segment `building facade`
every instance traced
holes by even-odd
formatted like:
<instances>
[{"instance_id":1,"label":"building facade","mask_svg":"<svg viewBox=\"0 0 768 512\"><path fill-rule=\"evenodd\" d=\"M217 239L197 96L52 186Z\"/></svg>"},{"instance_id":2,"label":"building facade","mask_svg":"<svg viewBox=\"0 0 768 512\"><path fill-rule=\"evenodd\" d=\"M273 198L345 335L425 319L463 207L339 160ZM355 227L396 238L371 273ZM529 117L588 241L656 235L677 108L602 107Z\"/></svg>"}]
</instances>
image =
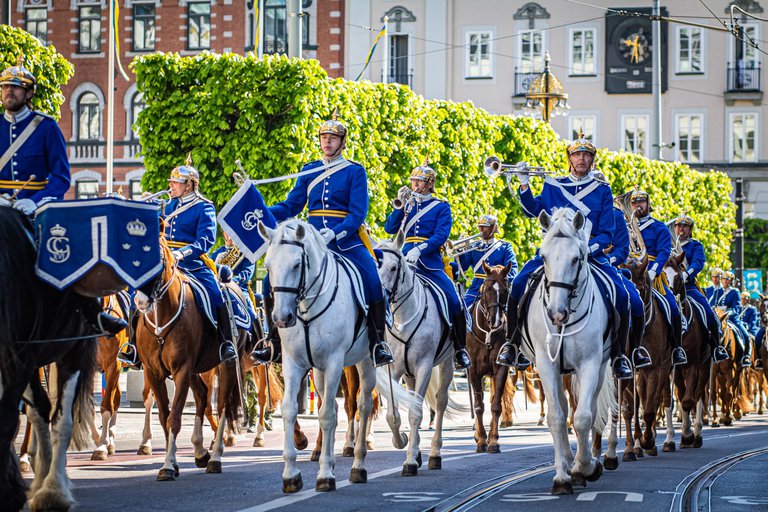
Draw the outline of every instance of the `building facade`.
<instances>
[{"instance_id":1,"label":"building facade","mask_svg":"<svg viewBox=\"0 0 768 512\"><path fill-rule=\"evenodd\" d=\"M381 25L385 15L389 20L387 80L407 84L427 98L470 101L494 114L525 114L525 94L532 79L542 71L546 53L551 55L551 71L560 79L568 96L568 114L551 119L552 127L564 138L573 139L580 128L600 146L651 155L651 61L655 45L652 39L650 0L592 2L606 7L591 7L567 0L510 1L506 0L347 0L344 76L353 80L360 71L374 35L364 27ZM759 17L767 17L759 0L708 0L704 6L699 0L662 1L662 14L682 22L662 23L662 160L680 160L698 168L723 170L735 178L744 178L747 214L768 218L768 130L762 130L768 112L763 97L762 64L768 44L766 23L744 15L738 15L739 37L717 29L730 22L731 4ZM375 56L364 76L373 81L382 80L384 58ZM640 16L622 15L618 10L633 12Z\"/></svg>"},{"instance_id":2,"label":"building facade","mask_svg":"<svg viewBox=\"0 0 768 512\"><path fill-rule=\"evenodd\" d=\"M257 49L254 43L258 37L262 53L288 53L286 20L290 17L284 0L118 0L118 38L120 62L130 78L127 82L118 74L115 79L114 154L114 190L122 189L123 195L137 197L141 195L140 179L144 172L138 139L132 127L144 104L128 65L134 57L158 51L192 55L204 51L245 53ZM63 90L65 98L59 123L67 143L72 174L72 187L67 198L83 198L103 195L106 190L106 163L105 156L108 67L108 28L109 4L107 0L11 0L11 24L25 29L46 44L52 44L75 68L74 77ZM340 76L343 60L344 1L340 0L301 0L302 54L305 58L317 58L332 77Z\"/></svg>"}]
</instances>

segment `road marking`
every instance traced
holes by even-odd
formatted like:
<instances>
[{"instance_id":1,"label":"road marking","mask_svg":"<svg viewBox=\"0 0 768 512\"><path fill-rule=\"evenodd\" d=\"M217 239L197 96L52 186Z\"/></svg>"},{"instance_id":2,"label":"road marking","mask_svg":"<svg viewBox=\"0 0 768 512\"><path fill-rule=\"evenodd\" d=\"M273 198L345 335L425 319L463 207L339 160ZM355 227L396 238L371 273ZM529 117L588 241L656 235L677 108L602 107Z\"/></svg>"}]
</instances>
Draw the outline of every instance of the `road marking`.
<instances>
[{"instance_id":1,"label":"road marking","mask_svg":"<svg viewBox=\"0 0 768 512\"><path fill-rule=\"evenodd\" d=\"M720 498L732 504L741 505L764 505L768 504L768 498L764 497L740 496L723 496Z\"/></svg>"},{"instance_id":2,"label":"road marking","mask_svg":"<svg viewBox=\"0 0 768 512\"><path fill-rule=\"evenodd\" d=\"M548 493L522 493L518 494L507 494L502 496L498 501L505 502L520 503L546 501L556 500L560 498L560 496L554 496Z\"/></svg>"},{"instance_id":3,"label":"road marking","mask_svg":"<svg viewBox=\"0 0 768 512\"><path fill-rule=\"evenodd\" d=\"M418 491L408 492L403 491L399 492L391 492L383 493L382 496L386 497L387 501L391 501L397 503L404 503L425 502L438 500L444 493L440 492L426 492Z\"/></svg>"},{"instance_id":4,"label":"road marking","mask_svg":"<svg viewBox=\"0 0 768 512\"><path fill-rule=\"evenodd\" d=\"M624 502L632 502L639 503L643 501L643 493L616 491L591 491L589 492L584 492L578 495L575 501L595 501L598 495L603 494L621 494L625 495Z\"/></svg>"}]
</instances>

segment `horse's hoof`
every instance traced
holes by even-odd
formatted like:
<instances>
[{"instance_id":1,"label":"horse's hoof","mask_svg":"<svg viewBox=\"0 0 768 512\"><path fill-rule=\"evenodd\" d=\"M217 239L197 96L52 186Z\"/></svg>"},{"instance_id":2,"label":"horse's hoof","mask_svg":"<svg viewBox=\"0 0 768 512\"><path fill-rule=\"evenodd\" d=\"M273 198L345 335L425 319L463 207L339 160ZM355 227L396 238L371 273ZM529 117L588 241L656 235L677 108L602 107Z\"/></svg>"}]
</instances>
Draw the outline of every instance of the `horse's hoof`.
<instances>
[{"instance_id":1,"label":"horse's hoof","mask_svg":"<svg viewBox=\"0 0 768 512\"><path fill-rule=\"evenodd\" d=\"M196 467L201 468L206 468L210 459L210 453L206 452L201 458L195 457L195 463Z\"/></svg>"},{"instance_id":2,"label":"horse's hoof","mask_svg":"<svg viewBox=\"0 0 768 512\"><path fill-rule=\"evenodd\" d=\"M571 482L570 482L572 486L579 486L586 487L587 483L587 479L586 478L583 474L579 473L572 473L571 476Z\"/></svg>"},{"instance_id":3,"label":"horse's hoof","mask_svg":"<svg viewBox=\"0 0 768 512\"><path fill-rule=\"evenodd\" d=\"M638 459L641 458L642 458L646 455L645 454L642 448L635 448L634 451L635 454Z\"/></svg>"},{"instance_id":4,"label":"horse's hoof","mask_svg":"<svg viewBox=\"0 0 768 512\"><path fill-rule=\"evenodd\" d=\"M164 469L159 470L156 480L159 481L173 481L176 477L176 472L172 469Z\"/></svg>"},{"instance_id":5,"label":"horse's hoof","mask_svg":"<svg viewBox=\"0 0 768 512\"><path fill-rule=\"evenodd\" d=\"M694 434L691 433L690 435L682 435L681 438L680 443L680 447L681 449L692 448L694 440ZM665 448L664 452L665 450L666 452L666 442L664 446Z\"/></svg>"},{"instance_id":6,"label":"horse's hoof","mask_svg":"<svg viewBox=\"0 0 768 512\"><path fill-rule=\"evenodd\" d=\"M375 445L373 441L366 441L366 444L367 450L372 451L370 450L375 450Z\"/></svg>"},{"instance_id":7,"label":"horse's hoof","mask_svg":"<svg viewBox=\"0 0 768 512\"><path fill-rule=\"evenodd\" d=\"M137 455L152 455L152 447L147 445L142 445L138 448L137 453Z\"/></svg>"},{"instance_id":8,"label":"horse's hoof","mask_svg":"<svg viewBox=\"0 0 768 512\"><path fill-rule=\"evenodd\" d=\"M487 449L487 453L500 453L500 448L499 444L493 443L492 443L488 445Z\"/></svg>"},{"instance_id":9,"label":"horse's hoof","mask_svg":"<svg viewBox=\"0 0 768 512\"><path fill-rule=\"evenodd\" d=\"M538 426L543 426L545 422L545 420L544 418L540 418L538 422L537 423Z\"/></svg>"},{"instance_id":10,"label":"horse's hoof","mask_svg":"<svg viewBox=\"0 0 768 512\"><path fill-rule=\"evenodd\" d=\"M174 475L177 479L178 478L180 474L180 470L178 464L174 463L173 466L174 471Z\"/></svg>"},{"instance_id":11,"label":"horse's hoof","mask_svg":"<svg viewBox=\"0 0 768 512\"><path fill-rule=\"evenodd\" d=\"M264 447L265 443L263 438L255 438L254 440L253 447Z\"/></svg>"},{"instance_id":12,"label":"horse's hoof","mask_svg":"<svg viewBox=\"0 0 768 512\"><path fill-rule=\"evenodd\" d=\"M634 451L626 451L623 453L622 460L624 462L632 462L637 461L637 456ZM607 468L607 463L606 466Z\"/></svg>"},{"instance_id":13,"label":"horse's hoof","mask_svg":"<svg viewBox=\"0 0 768 512\"><path fill-rule=\"evenodd\" d=\"M482 444L478 444L476 448L476 453L486 453L488 448L487 444L483 443Z\"/></svg>"},{"instance_id":14,"label":"horse's hoof","mask_svg":"<svg viewBox=\"0 0 768 512\"><path fill-rule=\"evenodd\" d=\"M675 452L676 450L676 446L674 441L670 441L672 442L665 442L663 445L663 452ZM681 441L680 446L681 450L683 448L687 448L690 446L684 446L682 440Z\"/></svg>"},{"instance_id":15,"label":"horse's hoof","mask_svg":"<svg viewBox=\"0 0 768 512\"><path fill-rule=\"evenodd\" d=\"M402 476L416 476L418 472L418 466L415 464L404 464L403 467L402 472Z\"/></svg>"},{"instance_id":16,"label":"horse's hoof","mask_svg":"<svg viewBox=\"0 0 768 512\"><path fill-rule=\"evenodd\" d=\"M361 469L355 468L351 468L349 480L352 483L367 483L367 470L363 468Z\"/></svg>"},{"instance_id":17,"label":"horse's hoof","mask_svg":"<svg viewBox=\"0 0 768 512\"><path fill-rule=\"evenodd\" d=\"M107 454L110 456L115 455L116 451L115 446L113 445L108 445L107 450Z\"/></svg>"},{"instance_id":18,"label":"horse's hoof","mask_svg":"<svg viewBox=\"0 0 768 512\"><path fill-rule=\"evenodd\" d=\"M314 462L315 462L319 461L320 455L320 451L314 451L311 453L310 460Z\"/></svg>"},{"instance_id":19,"label":"horse's hoof","mask_svg":"<svg viewBox=\"0 0 768 512\"><path fill-rule=\"evenodd\" d=\"M553 495L558 495L573 494L573 485L569 482L554 482L551 493Z\"/></svg>"},{"instance_id":20,"label":"horse's hoof","mask_svg":"<svg viewBox=\"0 0 768 512\"><path fill-rule=\"evenodd\" d=\"M282 487L283 493L295 493L300 491L303 487L303 481L300 473L294 477L287 479L283 479L283 483Z\"/></svg>"},{"instance_id":21,"label":"horse's hoof","mask_svg":"<svg viewBox=\"0 0 768 512\"><path fill-rule=\"evenodd\" d=\"M430 456L428 460L428 469L433 470L438 470L442 469L442 457L440 456Z\"/></svg>"},{"instance_id":22,"label":"horse's hoof","mask_svg":"<svg viewBox=\"0 0 768 512\"><path fill-rule=\"evenodd\" d=\"M91 461L104 461L108 460L108 454L106 451L100 450L96 450L92 453L91 457Z\"/></svg>"},{"instance_id":23,"label":"horse's hoof","mask_svg":"<svg viewBox=\"0 0 768 512\"><path fill-rule=\"evenodd\" d=\"M612 458L607 456L604 458L604 462L603 464L605 469L608 470L614 470L618 469L619 465L619 461L617 456Z\"/></svg>"},{"instance_id":24,"label":"horse's hoof","mask_svg":"<svg viewBox=\"0 0 768 512\"><path fill-rule=\"evenodd\" d=\"M354 457L354 448L352 447L344 447L342 453L342 457Z\"/></svg>"},{"instance_id":25,"label":"horse's hoof","mask_svg":"<svg viewBox=\"0 0 768 512\"><path fill-rule=\"evenodd\" d=\"M703 438L701 435L697 435L694 437L693 448L701 448L703 445Z\"/></svg>"},{"instance_id":26,"label":"horse's hoof","mask_svg":"<svg viewBox=\"0 0 768 512\"><path fill-rule=\"evenodd\" d=\"M416 459L417 467L422 467L423 462L422 458L422 454L420 450L417 454Z\"/></svg>"},{"instance_id":27,"label":"horse's hoof","mask_svg":"<svg viewBox=\"0 0 768 512\"><path fill-rule=\"evenodd\" d=\"M592 482L599 480L603 473L603 464L598 460L595 467L594 471L590 475L586 475L585 477L587 481Z\"/></svg>"},{"instance_id":28,"label":"horse's hoof","mask_svg":"<svg viewBox=\"0 0 768 512\"><path fill-rule=\"evenodd\" d=\"M302 434L301 435L298 439L296 438L298 437L294 436L294 444L296 449L298 450L302 450L306 449L308 445L308 441L306 435Z\"/></svg>"},{"instance_id":29,"label":"horse's hoof","mask_svg":"<svg viewBox=\"0 0 768 512\"><path fill-rule=\"evenodd\" d=\"M502 421L499 426L501 427L499 428L508 428L513 426L513 421Z\"/></svg>"},{"instance_id":30,"label":"horse's hoof","mask_svg":"<svg viewBox=\"0 0 768 512\"><path fill-rule=\"evenodd\" d=\"M740 420L742 417L742 413L739 411L734 411L733 416L735 420Z\"/></svg>"},{"instance_id":31,"label":"horse's hoof","mask_svg":"<svg viewBox=\"0 0 768 512\"><path fill-rule=\"evenodd\" d=\"M207 463L206 469L206 473L213 474L217 474L222 473L222 466L221 461L217 461L213 460Z\"/></svg>"},{"instance_id":32,"label":"horse's hoof","mask_svg":"<svg viewBox=\"0 0 768 512\"><path fill-rule=\"evenodd\" d=\"M393 435L393 444L396 449L403 449L408 443L408 437L406 433L400 433L400 435L399 436Z\"/></svg>"},{"instance_id":33,"label":"horse's hoof","mask_svg":"<svg viewBox=\"0 0 768 512\"><path fill-rule=\"evenodd\" d=\"M320 478L322 479L317 479L316 484L316 492L327 492L336 490L336 483L335 478Z\"/></svg>"},{"instance_id":34,"label":"horse's hoof","mask_svg":"<svg viewBox=\"0 0 768 512\"><path fill-rule=\"evenodd\" d=\"M709 419L708 417L704 417L702 420L703 425L709 425Z\"/></svg>"},{"instance_id":35,"label":"horse's hoof","mask_svg":"<svg viewBox=\"0 0 768 512\"><path fill-rule=\"evenodd\" d=\"M229 437L231 438L227 438L224 442L224 446L227 447L231 447L235 446L236 442L235 438L233 437Z\"/></svg>"},{"instance_id":36,"label":"horse's hoof","mask_svg":"<svg viewBox=\"0 0 768 512\"><path fill-rule=\"evenodd\" d=\"M732 426L732 420L731 418L727 418L722 421L723 426Z\"/></svg>"},{"instance_id":37,"label":"horse's hoof","mask_svg":"<svg viewBox=\"0 0 768 512\"><path fill-rule=\"evenodd\" d=\"M646 454L653 457L658 456L658 450L656 446L654 446L650 449L645 451Z\"/></svg>"},{"instance_id":38,"label":"horse's hoof","mask_svg":"<svg viewBox=\"0 0 768 512\"><path fill-rule=\"evenodd\" d=\"M719 428L720 426L719 422L717 421L713 421L711 425L712 428Z\"/></svg>"}]
</instances>

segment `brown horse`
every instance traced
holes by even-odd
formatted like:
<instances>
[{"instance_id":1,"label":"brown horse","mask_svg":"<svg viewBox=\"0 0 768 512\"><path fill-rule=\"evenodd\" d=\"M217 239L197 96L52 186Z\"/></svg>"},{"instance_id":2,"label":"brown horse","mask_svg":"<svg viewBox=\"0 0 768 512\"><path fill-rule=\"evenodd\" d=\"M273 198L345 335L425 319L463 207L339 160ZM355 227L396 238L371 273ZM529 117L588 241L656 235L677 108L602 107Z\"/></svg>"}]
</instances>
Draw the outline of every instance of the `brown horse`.
<instances>
[{"instance_id":1,"label":"brown horse","mask_svg":"<svg viewBox=\"0 0 768 512\"><path fill-rule=\"evenodd\" d=\"M477 453L499 453L499 421L502 410L502 400L509 372L507 366L496 364L496 359L505 339L505 329L506 323L505 306L509 292L508 275L512 265L489 267L484 261L483 268L486 275L478 293L478 298L470 309L473 326L472 331L466 335L466 347L472 361L468 376L474 399L474 408L476 416L474 437L477 445L476 449ZM492 381L490 433L487 435L483 421L484 405L484 379L487 375Z\"/></svg>"},{"instance_id":2,"label":"brown horse","mask_svg":"<svg viewBox=\"0 0 768 512\"><path fill-rule=\"evenodd\" d=\"M681 340L689 362L674 372L675 384L683 416L680 448L701 448L703 441L701 434L703 423L702 418L710 376L711 356L708 343L708 331L705 321L696 314L686 292L686 288L682 275L685 252L671 256L664 270L674 294L680 298L682 316L687 322L688 328ZM691 414L695 406L696 420L692 428ZM664 451L669 451L675 446L673 441L671 447L665 444Z\"/></svg>"},{"instance_id":3,"label":"brown horse","mask_svg":"<svg viewBox=\"0 0 768 512\"><path fill-rule=\"evenodd\" d=\"M227 423L235 424L241 400L239 381L239 365L219 367L220 384L217 402L221 420L217 432L213 457L202 445L202 424L207 402L207 387L200 375L220 365L217 335L214 327L202 317L197 307L188 277L178 268L165 239L160 237L163 271L149 285L136 292L136 303L141 313L137 327L136 338L139 356L144 365L145 376L157 401L160 422L163 428L167 444L165 461L157 476L157 481L174 480L179 474L176 458L176 440L181 428L181 414L191 385L194 396L196 409L192 439L197 467L205 467L207 473L220 473L224 431ZM175 382L175 393L171 410L165 381L169 376ZM241 331L236 343L241 353L249 336L247 332Z\"/></svg>"},{"instance_id":4,"label":"brown horse","mask_svg":"<svg viewBox=\"0 0 768 512\"><path fill-rule=\"evenodd\" d=\"M744 370L738 362L744 353L737 340L737 336L728 321L728 314L724 308L715 308L716 313L722 324L723 336L723 345L728 353L729 358L714 365L714 380L711 387L710 396L713 412L712 426L717 427L721 423L725 426L732 426L733 412L740 400L746 401L745 397L740 396L741 379ZM721 413L718 421L716 406L719 399L721 407Z\"/></svg>"},{"instance_id":5,"label":"brown horse","mask_svg":"<svg viewBox=\"0 0 768 512\"><path fill-rule=\"evenodd\" d=\"M499 424L500 428L508 428L514 425L513 413L515 412L514 403L514 397L516 393L516 386L519 378L523 378L525 397L531 404L540 403L540 417L538 425L543 425L545 416L544 411L544 398L543 391L540 385L538 397L535 382L539 378L531 367L522 372L516 372L509 375L507 379L502 397L502 410ZM494 382L491 379L491 393L495 393Z\"/></svg>"}]
</instances>

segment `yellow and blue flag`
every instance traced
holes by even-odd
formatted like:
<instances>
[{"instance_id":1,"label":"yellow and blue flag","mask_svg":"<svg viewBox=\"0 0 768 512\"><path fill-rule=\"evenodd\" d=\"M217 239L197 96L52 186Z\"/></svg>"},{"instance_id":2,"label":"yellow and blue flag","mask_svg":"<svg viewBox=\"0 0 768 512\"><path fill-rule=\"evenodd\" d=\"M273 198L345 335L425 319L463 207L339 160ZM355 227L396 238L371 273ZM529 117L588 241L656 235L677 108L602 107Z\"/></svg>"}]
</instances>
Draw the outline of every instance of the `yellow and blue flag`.
<instances>
[{"instance_id":1,"label":"yellow and blue flag","mask_svg":"<svg viewBox=\"0 0 768 512\"><path fill-rule=\"evenodd\" d=\"M367 68L371 60L373 54L375 50L380 39L385 35L387 31L387 27L386 22L377 35L366 57L363 68L359 74L356 78L355 81L359 80Z\"/></svg>"},{"instance_id":2,"label":"yellow and blue flag","mask_svg":"<svg viewBox=\"0 0 768 512\"><path fill-rule=\"evenodd\" d=\"M112 19L114 34L114 39L115 47L111 50L115 52L115 56L118 69L123 78L127 81L130 81L129 77L123 68L120 59L121 54L120 50L119 23L119 0L112 0L113 4L113 21Z\"/></svg>"}]
</instances>

